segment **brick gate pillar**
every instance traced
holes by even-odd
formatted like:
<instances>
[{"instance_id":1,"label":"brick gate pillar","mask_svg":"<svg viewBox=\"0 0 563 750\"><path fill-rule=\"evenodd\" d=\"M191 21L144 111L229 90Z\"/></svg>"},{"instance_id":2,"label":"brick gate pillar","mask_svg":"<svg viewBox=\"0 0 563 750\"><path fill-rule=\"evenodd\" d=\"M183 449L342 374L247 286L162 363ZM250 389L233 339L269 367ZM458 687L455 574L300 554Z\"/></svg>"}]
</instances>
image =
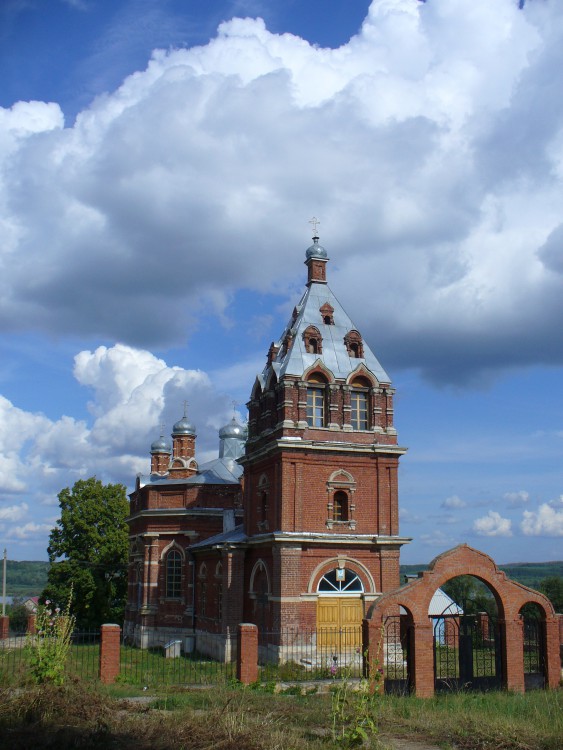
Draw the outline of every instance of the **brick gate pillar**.
<instances>
[{"instance_id":1,"label":"brick gate pillar","mask_svg":"<svg viewBox=\"0 0 563 750\"><path fill-rule=\"evenodd\" d=\"M115 624L106 624L101 626L101 634L99 658L99 678L102 683L107 684L113 683L119 674L120 668L120 641L121 629L119 625Z\"/></svg>"},{"instance_id":2,"label":"brick gate pillar","mask_svg":"<svg viewBox=\"0 0 563 750\"><path fill-rule=\"evenodd\" d=\"M6 640L9 636L9 616L3 614L0 618L0 640Z\"/></svg>"},{"instance_id":3,"label":"brick gate pillar","mask_svg":"<svg viewBox=\"0 0 563 750\"><path fill-rule=\"evenodd\" d=\"M238 627L237 672L237 680L246 685L254 683L258 680L258 627L254 624L241 623Z\"/></svg>"},{"instance_id":4,"label":"brick gate pillar","mask_svg":"<svg viewBox=\"0 0 563 750\"><path fill-rule=\"evenodd\" d=\"M519 617L514 620L499 619L498 623L500 630L502 649L503 685L506 689L521 693L525 691L524 674L523 635L523 620Z\"/></svg>"},{"instance_id":5,"label":"brick gate pillar","mask_svg":"<svg viewBox=\"0 0 563 750\"><path fill-rule=\"evenodd\" d=\"M563 623L563 615L557 614L553 617L546 618L545 625L546 668L546 682L548 687L552 689L556 689L560 683L561 675L561 661L560 638L560 624Z\"/></svg>"},{"instance_id":6,"label":"brick gate pillar","mask_svg":"<svg viewBox=\"0 0 563 750\"><path fill-rule=\"evenodd\" d=\"M433 631L432 625L430 621L421 623L415 621L413 625L413 645L412 666L412 681L414 692L417 697L430 697L434 696L435 681L434 658Z\"/></svg>"},{"instance_id":7,"label":"brick gate pillar","mask_svg":"<svg viewBox=\"0 0 563 750\"><path fill-rule=\"evenodd\" d=\"M36 614L29 614L27 617L26 629L26 633L30 635L36 635Z\"/></svg>"}]
</instances>

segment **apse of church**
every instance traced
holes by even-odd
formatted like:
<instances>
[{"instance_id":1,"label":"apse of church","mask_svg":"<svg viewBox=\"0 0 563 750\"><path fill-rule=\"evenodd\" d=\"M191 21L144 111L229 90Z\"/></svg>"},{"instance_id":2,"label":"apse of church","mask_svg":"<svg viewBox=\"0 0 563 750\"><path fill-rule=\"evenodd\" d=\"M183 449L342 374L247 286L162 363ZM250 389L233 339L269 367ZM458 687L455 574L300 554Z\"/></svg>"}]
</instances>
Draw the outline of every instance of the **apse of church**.
<instances>
[{"instance_id":1,"label":"apse of church","mask_svg":"<svg viewBox=\"0 0 563 750\"><path fill-rule=\"evenodd\" d=\"M305 290L279 339L270 346L263 371L257 376L248 405L248 431L235 421L221 430L220 454L213 467L197 466L194 428L185 417L173 427L172 446L162 436L152 445L152 475L132 496L130 590L126 629L135 643L147 642L147 638L195 637L199 650L227 658L232 650L238 622L254 622L263 630L359 623L376 597L399 586L399 550L409 540L399 535L397 474L399 458L406 450L398 445L393 419L393 390L391 381L360 332L335 297L327 281L328 255L316 236L306 253L307 279ZM173 597L168 577L175 574L179 580Z\"/></svg>"}]
</instances>

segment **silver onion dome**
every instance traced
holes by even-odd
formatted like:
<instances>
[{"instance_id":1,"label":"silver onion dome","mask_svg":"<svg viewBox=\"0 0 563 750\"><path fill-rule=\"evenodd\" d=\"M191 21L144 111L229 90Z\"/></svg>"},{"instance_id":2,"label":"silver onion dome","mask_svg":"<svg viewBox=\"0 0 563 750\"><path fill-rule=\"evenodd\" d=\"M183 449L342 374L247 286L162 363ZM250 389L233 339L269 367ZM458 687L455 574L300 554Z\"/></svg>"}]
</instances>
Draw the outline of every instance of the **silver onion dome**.
<instances>
[{"instance_id":1,"label":"silver onion dome","mask_svg":"<svg viewBox=\"0 0 563 750\"><path fill-rule=\"evenodd\" d=\"M196 434L196 429L194 425L190 423L186 416L184 417L174 424L172 434L175 435L181 435L185 434L194 435Z\"/></svg>"},{"instance_id":2,"label":"silver onion dome","mask_svg":"<svg viewBox=\"0 0 563 750\"><path fill-rule=\"evenodd\" d=\"M328 256L327 252L324 247L318 244L319 237L313 237L313 244L306 251L306 258L307 260L315 258L326 260Z\"/></svg>"},{"instance_id":3,"label":"silver onion dome","mask_svg":"<svg viewBox=\"0 0 563 750\"><path fill-rule=\"evenodd\" d=\"M151 454L161 453L165 453L172 454L172 449L170 444L165 437L161 435L157 440L152 442L150 450Z\"/></svg>"},{"instance_id":4,"label":"silver onion dome","mask_svg":"<svg viewBox=\"0 0 563 750\"><path fill-rule=\"evenodd\" d=\"M231 422L220 429L219 434L219 439L234 438L242 440L246 440L247 434L247 427L239 423L233 415Z\"/></svg>"}]
</instances>

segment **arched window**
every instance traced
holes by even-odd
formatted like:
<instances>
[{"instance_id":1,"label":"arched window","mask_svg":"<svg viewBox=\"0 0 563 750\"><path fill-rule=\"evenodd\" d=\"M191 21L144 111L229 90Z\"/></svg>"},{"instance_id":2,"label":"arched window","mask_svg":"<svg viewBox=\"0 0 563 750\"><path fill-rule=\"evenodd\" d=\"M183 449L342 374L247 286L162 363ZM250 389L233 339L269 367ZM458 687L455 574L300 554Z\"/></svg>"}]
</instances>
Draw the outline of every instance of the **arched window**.
<instances>
[{"instance_id":1,"label":"arched window","mask_svg":"<svg viewBox=\"0 0 563 750\"><path fill-rule=\"evenodd\" d=\"M179 551L174 549L169 551L166 557L166 598L181 598L182 592L182 557Z\"/></svg>"},{"instance_id":2,"label":"arched window","mask_svg":"<svg viewBox=\"0 0 563 750\"><path fill-rule=\"evenodd\" d=\"M346 594L357 594L363 592L364 588L361 580L355 572L347 568L336 568L321 577L317 589L319 593Z\"/></svg>"},{"instance_id":3,"label":"arched window","mask_svg":"<svg viewBox=\"0 0 563 750\"><path fill-rule=\"evenodd\" d=\"M333 503L333 520L337 522L342 521L349 521L349 514L348 509L349 509L347 492L342 491L338 491L334 494Z\"/></svg>"},{"instance_id":4,"label":"arched window","mask_svg":"<svg viewBox=\"0 0 563 750\"><path fill-rule=\"evenodd\" d=\"M322 376L315 372L309 379L307 385L307 397L306 416L307 422L310 427L325 427L325 390L326 382Z\"/></svg>"},{"instance_id":5,"label":"arched window","mask_svg":"<svg viewBox=\"0 0 563 750\"><path fill-rule=\"evenodd\" d=\"M352 382L351 400L350 422L354 430L367 430L369 427L369 390L370 382L365 378L357 378Z\"/></svg>"}]
</instances>

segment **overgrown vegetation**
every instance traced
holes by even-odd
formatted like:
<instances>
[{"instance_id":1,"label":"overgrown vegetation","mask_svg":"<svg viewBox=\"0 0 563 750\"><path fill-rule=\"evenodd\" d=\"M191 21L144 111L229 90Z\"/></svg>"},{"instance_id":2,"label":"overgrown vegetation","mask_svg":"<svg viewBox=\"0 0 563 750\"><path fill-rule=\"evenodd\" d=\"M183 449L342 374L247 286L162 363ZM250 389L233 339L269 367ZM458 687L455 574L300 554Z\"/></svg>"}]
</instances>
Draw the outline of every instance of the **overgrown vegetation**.
<instances>
[{"instance_id":1,"label":"overgrown vegetation","mask_svg":"<svg viewBox=\"0 0 563 750\"><path fill-rule=\"evenodd\" d=\"M33 679L37 684L49 683L55 685L63 685L65 678L65 670L75 623L75 619L70 613L72 594L72 588L64 610L47 600L45 604L38 607L36 619L36 633L28 635L28 643L27 647L30 653L30 672Z\"/></svg>"},{"instance_id":2,"label":"overgrown vegetation","mask_svg":"<svg viewBox=\"0 0 563 750\"><path fill-rule=\"evenodd\" d=\"M147 696L153 703L123 701L124 685L108 689L87 687L82 683L71 683L58 688L46 685L23 691L0 690L0 735L5 746L15 750L56 748L62 750L76 747L121 750L211 750L332 750L343 746L334 740L331 728L332 695L275 694L233 686L216 687L211 690L175 690ZM561 691L539 691L522 695L503 693L459 693L428 700L380 696L372 704L372 717L380 726L380 735L369 738L364 747L373 749L388 746L388 737L405 737L423 739L446 748L465 750L559 750L563 727L563 703Z\"/></svg>"}]
</instances>

